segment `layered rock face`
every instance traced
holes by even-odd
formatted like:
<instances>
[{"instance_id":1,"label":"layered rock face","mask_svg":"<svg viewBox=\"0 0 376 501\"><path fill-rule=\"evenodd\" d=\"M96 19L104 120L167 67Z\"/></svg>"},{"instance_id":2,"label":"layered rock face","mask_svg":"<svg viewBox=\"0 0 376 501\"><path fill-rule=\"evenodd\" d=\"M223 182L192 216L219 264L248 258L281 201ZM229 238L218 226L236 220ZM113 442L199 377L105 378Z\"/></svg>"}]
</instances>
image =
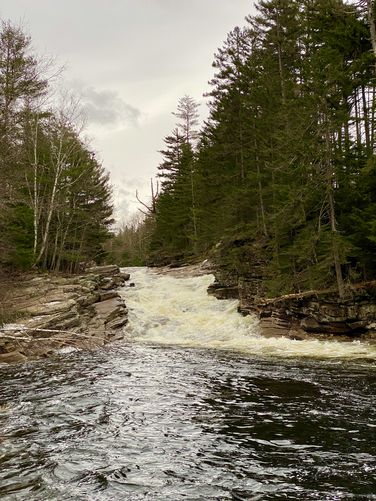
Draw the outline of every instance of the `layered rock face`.
<instances>
[{"instance_id":1,"label":"layered rock face","mask_svg":"<svg viewBox=\"0 0 376 501\"><path fill-rule=\"evenodd\" d=\"M240 303L240 310L245 311L248 306L257 303L259 299L265 297L265 290L264 285L266 277L265 272L266 264L263 258L263 250L261 246L251 245L245 241L240 240L230 243L234 248L218 245L217 254L214 260L215 264L215 281L208 289L208 293L213 295L219 299L239 299ZM232 254L233 259L227 257Z\"/></svg>"},{"instance_id":2,"label":"layered rock face","mask_svg":"<svg viewBox=\"0 0 376 501\"><path fill-rule=\"evenodd\" d=\"M335 290L316 292L308 292L300 294L292 294L278 298L260 301L243 312L254 311L259 315L261 329L265 335L285 335L297 339L304 339L309 336L322 337L376 340L376 281L348 288L346 298L340 299Z\"/></svg>"},{"instance_id":3,"label":"layered rock face","mask_svg":"<svg viewBox=\"0 0 376 501\"><path fill-rule=\"evenodd\" d=\"M122 327L127 323L127 311L126 306L117 289L130 279L129 274L122 273L117 265L88 268L83 276L62 276L46 275L26 277L22 285L15 288L12 294L11 300L20 318L16 323L4 326L0 331L0 362L14 362L25 361L30 358L47 357L62 347L93 348L123 337Z\"/></svg>"},{"instance_id":4,"label":"layered rock face","mask_svg":"<svg viewBox=\"0 0 376 501\"><path fill-rule=\"evenodd\" d=\"M234 248L239 265L235 268L222 254L216 262L215 281L207 291L219 299L239 299L239 312L245 315L252 313L259 315L261 331L266 336L285 336L295 339L305 339L315 337L334 337L344 339L376 339L376 282L371 282L348 287L345 299L339 298L336 290L312 291L299 294L292 294L270 299L266 298L264 284L267 279L265 262L262 258L262 249L250 246L240 246ZM229 254L229 250L225 248L223 252Z\"/></svg>"}]
</instances>

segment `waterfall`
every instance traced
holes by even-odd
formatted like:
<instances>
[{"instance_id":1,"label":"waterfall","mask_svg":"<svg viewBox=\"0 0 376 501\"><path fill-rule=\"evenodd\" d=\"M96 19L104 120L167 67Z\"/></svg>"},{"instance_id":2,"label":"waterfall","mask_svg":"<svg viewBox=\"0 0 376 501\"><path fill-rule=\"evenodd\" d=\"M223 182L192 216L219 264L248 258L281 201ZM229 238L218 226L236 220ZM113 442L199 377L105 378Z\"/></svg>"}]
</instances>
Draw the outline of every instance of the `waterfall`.
<instances>
[{"instance_id":1,"label":"waterfall","mask_svg":"<svg viewBox=\"0 0 376 501\"><path fill-rule=\"evenodd\" d=\"M129 311L129 323L127 330L129 337L135 342L233 351L253 355L285 357L301 357L351 359L376 359L376 346L369 343L357 341L351 342L325 340L294 340L283 337L269 338L263 337L259 329L257 317L252 315L244 317L237 313L237 300L218 300L205 291L214 278L211 274L198 277L175 277L170 274L162 274L146 268L134 268L132 272L132 281L136 283L134 288L128 288L123 292Z\"/></svg>"}]
</instances>

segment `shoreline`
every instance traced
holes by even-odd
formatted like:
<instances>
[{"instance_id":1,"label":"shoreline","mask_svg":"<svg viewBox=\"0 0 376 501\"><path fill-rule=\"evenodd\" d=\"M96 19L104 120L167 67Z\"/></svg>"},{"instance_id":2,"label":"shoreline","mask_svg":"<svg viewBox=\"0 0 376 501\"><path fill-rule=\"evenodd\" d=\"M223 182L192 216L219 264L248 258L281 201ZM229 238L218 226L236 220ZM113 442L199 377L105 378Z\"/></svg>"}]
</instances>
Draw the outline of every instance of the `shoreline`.
<instances>
[{"instance_id":1,"label":"shoreline","mask_svg":"<svg viewBox=\"0 0 376 501\"><path fill-rule=\"evenodd\" d=\"M124 337L122 329L128 322L128 312L124 301L118 291L130 278L129 274L122 273L117 265L89 267L83 275L29 274L10 291L7 301L12 303L17 318L0 328L0 363L26 362L33 359L46 358L55 354L57 350L68 347L84 349L94 349Z\"/></svg>"},{"instance_id":2,"label":"shoreline","mask_svg":"<svg viewBox=\"0 0 376 501\"><path fill-rule=\"evenodd\" d=\"M81 275L27 274L21 284L16 284L7 301L14 300L19 318L0 327L0 363L15 363L53 356L58 351L65 348L94 349L124 338L123 328L128 324L128 313L124 300L118 290L129 281L131 275L122 272L116 265L90 267ZM236 285L232 282L220 283L220 274L209 260L200 263L183 265L179 267L151 267L152 272L159 275L169 275L175 278L197 277L204 275L214 275L216 281L208 287L207 293L219 299L238 299L238 313L245 316L251 314L258 316L261 335L266 338L285 338L304 341L314 340L347 342L356 341L376 344L376 282L354 286L351 295L341 301L334 290L312 291L269 299L255 296L244 278L239 278Z\"/></svg>"},{"instance_id":3,"label":"shoreline","mask_svg":"<svg viewBox=\"0 0 376 501\"><path fill-rule=\"evenodd\" d=\"M259 293L262 289L262 280L249 279L248 277L235 277L227 272L224 274L219 270L215 273L215 282L209 286L208 293L219 299L237 299L239 303L238 311L243 315L254 314L258 316L262 335L266 337L285 337L296 340L333 340L346 342L356 340L376 343L376 281L358 284L349 287L347 297L340 299L335 289L312 291L286 295L269 299Z\"/></svg>"}]
</instances>

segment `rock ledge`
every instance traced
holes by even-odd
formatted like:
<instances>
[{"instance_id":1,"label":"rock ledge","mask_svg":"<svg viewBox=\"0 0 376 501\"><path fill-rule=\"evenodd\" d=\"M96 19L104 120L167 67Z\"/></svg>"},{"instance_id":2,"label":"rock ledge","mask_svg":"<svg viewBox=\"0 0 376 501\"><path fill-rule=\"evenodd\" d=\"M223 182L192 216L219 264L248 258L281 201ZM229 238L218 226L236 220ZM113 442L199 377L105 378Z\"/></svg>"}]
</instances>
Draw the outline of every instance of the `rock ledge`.
<instances>
[{"instance_id":1,"label":"rock ledge","mask_svg":"<svg viewBox=\"0 0 376 501\"><path fill-rule=\"evenodd\" d=\"M30 359L52 356L58 349L69 347L90 349L102 346L112 341L120 339L124 336L122 328L126 325L128 312L124 301L117 290L130 278L129 274L122 273L117 265L91 267L81 276L38 275L30 275L26 277L21 286L17 286L11 294L11 299L22 319L16 321L16 323L3 326L0 330L0 363L24 362Z\"/></svg>"},{"instance_id":2,"label":"rock ledge","mask_svg":"<svg viewBox=\"0 0 376 501\"><path fill-rule=\"evenodd\" d=\"M348 287L345 299L340 299L336 290L332 289L317 291L309 291L297 294L291 294L266 300L263 288L263 275L255 271L242 276L229 272L225 269L220 269L215 272L216 281L208 288L208 293L220 299L239 299L239 312L245 315L253 313L259 316L261 332L266 337L278 337L282 336L299 340L317 338L343 340L351 340L356 339L376 342L376 281L352 285Z\"/></svg>"}]
</instances>

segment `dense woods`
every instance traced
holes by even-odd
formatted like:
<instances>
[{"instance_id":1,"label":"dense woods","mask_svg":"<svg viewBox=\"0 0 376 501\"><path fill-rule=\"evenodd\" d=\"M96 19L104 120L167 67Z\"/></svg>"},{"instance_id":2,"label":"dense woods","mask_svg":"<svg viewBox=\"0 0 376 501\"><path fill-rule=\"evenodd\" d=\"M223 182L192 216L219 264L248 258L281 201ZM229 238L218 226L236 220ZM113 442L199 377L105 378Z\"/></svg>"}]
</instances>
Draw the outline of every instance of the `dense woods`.
<instances>
[{"instance_id":1,"label":"dense woods","mask_svg":"<svg viewBox=\"0 0 376 501\"><path fill-rule=\"evenodd\" d=\"M81 261L99 260L103 254L103 242L108 238L112 217L111 191L107 174L80 136L80 129L74 122L68 98L63 106L56 106L51 91L51 65L31 52L31 40L20 28L8 22L2 22L0 34L0 269L40 267L56 271L76 271Z\"/></svg>"},{"instance_id":2,"label":"dense woods","mask_svg":"<svg viewBox=\"0 0 376 501\"><path fill-rule=\"evenodd\" d=\"M21 29L8 22L1 23L0 43L0 267L40 267L52 270L76 271L82 261L101 260L105 254L120 264L162 264L214 255L241 274L243 268L255 263L264 280L266 292L271 295L336 285L342 296L348 283L376 278L376 222L375 100L376 46L375 7L371 0L260 0L257 4L257 14L247 17L245 26L233 28L215 55L213 76L208 94L209 116L200 130L198 104L189 96L181 97L175 112L176 126L165 139L157 175L160 189L152 194L152 204L143 206L143 219L135 218L119 230L116 237L108 242L112 220L111 190L106 172L82 139L68 108L54 106L46 63L31 52L30 39Z\"/></svg>"},{"instance_id":3,"label":"dense woods","mask_svg":"<svg viewBox=\"0 0 376 501\"><path fill-rule=\"evenodd\" d=\"M247 17L245 26L232 31L216 54L213 66L215 70L209 94L210 115L201 131L197 132L197 104L187 95L178 104L176 127L165 140L162 162L157 170L163 187L156 205L156 213L148 216L155 221L150 244L150 260L155 263L176 261L215 252L238 271L252 260L262 269L267 294L274 295L336 284L342 296L347 282L373 279L376 275L375 255L376 251L375 72L376 45L373 1L345 2L341 0L260 0L257 5L257 15Z\"/></svg>"}]
</instances>

